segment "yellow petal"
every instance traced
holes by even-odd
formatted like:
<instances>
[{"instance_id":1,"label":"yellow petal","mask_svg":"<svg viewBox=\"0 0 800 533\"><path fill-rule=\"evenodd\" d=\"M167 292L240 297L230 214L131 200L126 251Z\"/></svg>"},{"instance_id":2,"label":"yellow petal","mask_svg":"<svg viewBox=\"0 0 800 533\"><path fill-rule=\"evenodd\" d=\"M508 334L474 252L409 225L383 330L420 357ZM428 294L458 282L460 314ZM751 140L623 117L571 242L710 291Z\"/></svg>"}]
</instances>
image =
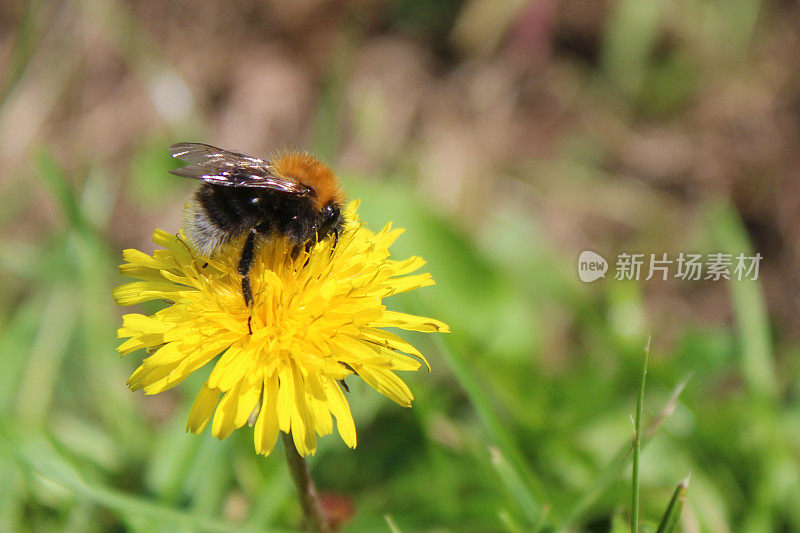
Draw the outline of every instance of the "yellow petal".
<instances>
[{"instance_id":1,"label":"yellow petal","mask_svg":"<svg viewBox=\"0 0 800 533\"><path fill-rule=\"evenodd\" d=\"M336 419L337 427L339 433L343 441L351 448L355 448L357 443L356 431L349 405L338 383L330 379L326 379L323 383L331 412Z\"/></svg>"},{"instance_id":2,"label":"yellow petal","mask_svg":"<svg viewBox=\"0 0 800 533\"><path fill-rule=\"evenodd\" d=\"M257 453L267 456L274 447L279 433L277 410L278 381L277 376L273 375L264 379L264 390L261 410L258 417L254 430L254 444Z\"/></svg>"},{"instance_id":3,"label":"yellow petal","mask_svg":"<svg viewBox=\"0 0 800 533\"><path fill-rule=\"evenodd\" d=\"M371 323L370 325L377 328L388 327L394 327L406 330L424 332L435 332L450 333L449 326L442 322L431 318L419 316L388 310L383 313L382 318Z\"/></svg>"},{"instance_id":4,"label":"yellow petal","mask_svg":"<svg viewBox=\"0 0 800 533\"><path fill-rule=\"evenodd\" d=\"M200 348L186 355L180 363L171 374L170 378L187 375L192 373L206 364L226 348L226 339L216 342L207 342Z\"/></svg>"},{"instance_id":5,"label":"yellow petal","mask_svg":"<svg viewBox=\"0 0 800 533\"><path fill-rule=\"evenodd\" d=\"M235 428L235 419L239 397L239 386L238 386L224 394L216 410L212 424L212 435L221 440L227 437Z\"/></svg>"},{"instance_id":6,"label":"yellow petal","mask_svg":"<svg viewBox=\"0 0 800 533\"><path fill-rule=\"evenodd\" d=\"M427 273L423 274L402 277L398 278L393 278L385 283L387 286L386 294L383 296L389 296L400 293L406 292L427 286L436 285L431 275Z\"/></svg>"},{"instance_id":7,"label":"yellow petal","mask_svg":"<svg viewBox=\"0 0 800 533\"><path fill-rule=\"evenodd\" d=\"M166 282L162 283L150 281L139 281L125 284L116 288L112 291L112 296L118 305L131 305L153 300L162 299L173 300L179 291L188 289L185 287L179 286Z\"/></svg>"},{"instance_id":8,"label":"yellow petal","mask_svg":"<svg viewBox=\"0 0 800 533\"><path fill-rule=\"evenodd\" d=\"M151 355L142 361L149 366L164 366L176 363L180 363L185 357L178 344L173 342L174 343L168 343L159 348Z\"/></svg>"},{"instance_id":9,"label":"yellow petal","mask_svg":"<svg viewBox=\"0 0 800 533\"><path fill-rule=\"evenodd\" d=\"M196 434L201 433L208 423L212 416L217 405L220 391L210 388L206 382L194 401L189 413L186 431Z\"/></svg>"},{"instance_id":10,"label":"yellow petal","mask_svg":"<svg viewBox=\"0 0 800 533\"><path fill-rule=\"evenodd\" d=\"M144 334L163 333L170 330L174 325L159 319L135 313L131 313L123 315L123 325L118 331L118 336L123 337L132 336L138 334Z\"/></svg>"},{"instance_id":11,"label":"yellow petal","mask_svg":"<svg viewBox=\"0 0 800 533\"><path fill-rule=\"evenodd\" d=\"M388 261L393 267L393 276L403 276L411 273L417 270L426 264L426 261L420 257L416 256L414 256L402 261Z\"/></svg>"},{"instance_id":12,"label":"yellow petal","mask_svg":"<svg viewBox=\"0 0 800 533\"><path fill-rule=\"evenodd\" d=\"M243 348L239 346L231 346L223 355L216 364L209 378L210 385L224 391L231 390L236 384L242 380L246 372L251 367L252 362L244 352Z\"/></svg>"},{"instance_id":13,"label":"yellow petal","mask_svg":"<svg viewBox=\"0 0 800 533\"><path fill-rule=\"evenodd\" d=\"M413 395L408 387L403 381L390 371L380 368L365 365L356 369L359 375L373 388L402 406L406 407L410 407L413 399Z\"/></svg>"},{"instance_id":14,"label":"yellow petal","mask_svg":"<svg viewBox=\"0 0 800 533\"><path fill-rule=\"evenodd\" d=\"M360 335L366 340L385 347L414 355L419 357L421 354L414 346L398 336L388 331L374 328L363 328Z\"/></svg>"},{"instance_id":15,"label":"yellow petal","mask_svg":"<svg viewBox=\"0 0 800 533\"><path fill-rule=\"evenodd\" d=\"M146 339L142 338L131 338L121 344L116 350L120 352L121 356L127 355L133 352L142 348L148 347L151 343L148 343Z\"/></svg>"},{"instance_id":16,"label":"yellow petal","mask_svg":"<svg viewBox=\"0 0 800 533\"><path fill-rule=\"evenodd\" d=\"M144 363L139 366L129 378L127 383L131 390L138 390L149 386L156 382L165 378L179 364L176 362L172 364L154 367Z\"/></svg>"},{"instance_id":17,"label":"yellow petal","mask_svg":"<svg viewBox=\"0 0 800 533\"><path fill-rule=\"evenodd\" d=\"M260 380L257 386L255 386L243 383L238 402L235 420L235 427L238 428L242 427L248 420L256 406L260 398L262 390L262 383Z\"/></svg>"},{"instance_id":18,"label":"yellow petal","mask_svg":"<svg viewBox=\"0 0 800 533\"><path fill-rule=\"evenodd\" d=\"M291 431L298 453L303 456L314 454L316 450L316 437L315 426L313 416L308 406L306 388L302 374L298 368L293 364L294 390L294 408L291 423Z\"/></svg>"},{"instance_id":19,"label":"yellow petal","mask_svg":"<svg viewBox=\"0 0 800 533\"><path fill-rule=\"evenodd\" d=\"M331 418L330 411L327 405L324 389L318 373L309 372L305 379L307 391L306 398L307 406L311 416L316 433L320 435L326 435L331 433L333 428L333 423Z\"/></svg>"},{"instance_id":20,"label":"yellow petal","mask_svg":"<svg viewBox=\"0 0 800 533\"><path fill-rule=\"evenodd\" d=\"M292 370L287 364L281 366L278 374L279 380L279 386L277 396L277 405L278 421L280 430L286 433L290 432L291 428L292 414L294 410L294 378Z\"/></svg>"}]
</instances>

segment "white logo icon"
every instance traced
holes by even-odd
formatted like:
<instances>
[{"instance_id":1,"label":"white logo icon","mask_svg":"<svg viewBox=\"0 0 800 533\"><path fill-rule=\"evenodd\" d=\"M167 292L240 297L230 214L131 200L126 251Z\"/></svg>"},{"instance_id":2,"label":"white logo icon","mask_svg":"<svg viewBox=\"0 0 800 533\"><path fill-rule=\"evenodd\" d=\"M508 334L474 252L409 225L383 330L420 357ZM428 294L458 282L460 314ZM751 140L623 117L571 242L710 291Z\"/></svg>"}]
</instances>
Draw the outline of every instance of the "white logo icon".
<instances>
[{"instance_id":1,"label":"white logo icon","mask_svg":"<svg viewBox=\"0 0 800 533\"><path fill-rule=\"evenodd\" d=\"M578 259L578 274L581 281L586 282L592 282L600 278L604 278L608 268L608 262L600 255L592 251L586 250L581 253Z\"/></svg>"}]
</instances>

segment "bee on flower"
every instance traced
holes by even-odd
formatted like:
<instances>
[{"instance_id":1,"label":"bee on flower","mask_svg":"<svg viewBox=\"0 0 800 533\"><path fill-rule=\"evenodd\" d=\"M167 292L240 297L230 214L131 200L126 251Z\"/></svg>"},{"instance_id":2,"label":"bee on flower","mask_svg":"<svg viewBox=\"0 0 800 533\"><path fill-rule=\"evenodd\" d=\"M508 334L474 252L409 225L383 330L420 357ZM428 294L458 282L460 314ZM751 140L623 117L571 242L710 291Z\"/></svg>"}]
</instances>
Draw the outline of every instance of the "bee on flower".
<instances>
[{"instance_id":1,"label":"bee on flower","mask_svg":"<svg viewBox=\"0 0 800 533\"><path fill-rule=\"evenodd\" d=\"M258 159L204 145L181 144L173 146L173 154L191 163L174 173L204 180L188 209L185 230L175 235L157 229L152 239L160 248L149 255L137 250L125 250L121 273L139 279L114 289L114 298L120 306L165 299L169 305L152 315L126 314L117 336L127 339L117 348L123 356L144 348L148 354L127 382L131 389L153 395L174 387L198 369L213 362L213 370L199 392L188 415L187 430L199 435L210 422L212 434L221 440L246 424L254 425L255 452L268 456L281 432L289 433L300 456L315 453L317 436L332 434L334 418L339 435L349 447L356 447L355 426L345 394L345 379L356 374L374 389L402 406L409 407L414 395L395 372L416 370L428 360L413 346L385 327L425 332L449 332L448 325L436 320L386 309L385 297L435 284L429 273L416 273L425 263L419 256L395 261L388 249L403 231L388 225L378 232L370 231L357 215L357 201L344 206L335 180L320 187L314 174L333 180L331 171L309 156L292 160ZM225 231L235 216L239 216L237 231ZM309 215L300 222L290 217Z\"/></svg>"}]
</instances>

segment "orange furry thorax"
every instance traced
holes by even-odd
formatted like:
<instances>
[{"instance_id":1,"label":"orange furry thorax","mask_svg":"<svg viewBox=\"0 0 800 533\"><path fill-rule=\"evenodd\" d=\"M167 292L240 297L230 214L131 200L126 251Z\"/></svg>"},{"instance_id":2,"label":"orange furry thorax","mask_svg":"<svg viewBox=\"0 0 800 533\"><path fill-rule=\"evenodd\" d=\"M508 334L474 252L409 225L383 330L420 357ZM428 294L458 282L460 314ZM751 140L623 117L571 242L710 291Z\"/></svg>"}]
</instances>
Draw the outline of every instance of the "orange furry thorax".
<instances>
[{"instance_id":1,"label":"orange furry thorax","mask_svg":"<svg viewBox=\"0 0 800 533\"><path fill-rule=\"evenodd\" d=\"M319 209L332 202L339 204L343 203L344 197L335 175L329 167L308 153L288 151L276 155L271 159L271 163L277 173L286 178L295 180L313 189L315 193L313 200L315 207Z\"/></svg>"}]
</instances>

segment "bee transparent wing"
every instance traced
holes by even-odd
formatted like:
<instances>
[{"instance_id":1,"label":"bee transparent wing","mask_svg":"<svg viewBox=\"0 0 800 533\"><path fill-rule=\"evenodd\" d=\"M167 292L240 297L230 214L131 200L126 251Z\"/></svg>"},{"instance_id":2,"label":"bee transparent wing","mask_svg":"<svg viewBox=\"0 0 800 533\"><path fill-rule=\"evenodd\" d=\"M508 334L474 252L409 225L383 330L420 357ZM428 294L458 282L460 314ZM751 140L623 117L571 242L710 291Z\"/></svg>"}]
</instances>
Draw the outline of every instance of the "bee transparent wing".
<instances>
[{"instance_id":1,"label":"bee transparent wing","mask_svg":"<svg viewBox=\"0 0 800 533\"><path fill-rule=\"evenodd\" d=\"M312 193L312 189L296 181L276 175L268 162L262 159L200 143L184 143L173 144L169 149L173 157L189 163L185 166L169 171L174 175L202 180L208 183L237 187L264 188L306 196Z\"/></svg>"}]
</instances>

